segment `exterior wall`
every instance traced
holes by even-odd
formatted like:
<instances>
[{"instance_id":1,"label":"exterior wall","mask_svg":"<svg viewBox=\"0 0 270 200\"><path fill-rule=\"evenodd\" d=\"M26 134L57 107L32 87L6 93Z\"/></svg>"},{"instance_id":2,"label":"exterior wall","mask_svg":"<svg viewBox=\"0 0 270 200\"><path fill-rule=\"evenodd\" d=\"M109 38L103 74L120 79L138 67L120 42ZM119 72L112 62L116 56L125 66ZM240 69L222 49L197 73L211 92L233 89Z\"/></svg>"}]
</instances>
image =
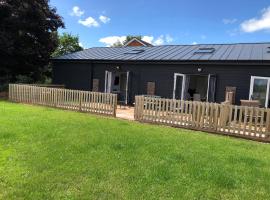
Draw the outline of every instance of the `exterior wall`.
<instances>
[{"instance_id":1,"label":"exterior wall","mask_svg":"<svg viewBox=\"0 0 270 200\"><path fill-rule=\"evenodd\" d=\"M69 62L54 62L53 65L53 84L64 84L66 88L71 89L77 89L86 90L90 91L92 88L92 68L90 63Z\"/></svg>"},{"instance_id":2,"label":"exterior wall","mask_svg":"<svg viewBox=\"0 0 270 200\"><path fill-rule=\"evenodd\" d=\"M143 45L137 41L135 41L137 40L133 41L126 46L145 46Z\"/></svg>"},{"instance_id":3,"label":"exterior wall","mask_svg":"<svg viewBox=\"0 0 270 200\"><path fill-rule=\"evenodd\" d=\"M211 74L216 75L217 80L216 85L216 92L215 96L216 102L223 102L225 99L225 86L232 86L236 87L236 103L239 104L241 99L249 99L250 80L251 76L263 76L270 77L270 70L269 66L229 65L222 64L218 65L196 64L146 64L121 64L117 63L113 64L92 64L92 78L99 79L99 91L104 92L105 80L105 71L117 71L116 66L120 66L120 71L130 71L130 92L129 97L131 104L134 100L135 95L146 94L147 92L147 82L155 82L155 91L157 95L167 98L172 98L173 92L174 73L193 74ZM54 74L55 78L53 83L58 84L66 84L67 87L72 86L72 87L76 86L76 89L89 89L91 82L90 78L91 76L91 64L76 64L76 68L73 64L66 63L65 65L57 65ZM198 68L202 68L202 72L198 72Z\"/></svg>"}]
</instances>

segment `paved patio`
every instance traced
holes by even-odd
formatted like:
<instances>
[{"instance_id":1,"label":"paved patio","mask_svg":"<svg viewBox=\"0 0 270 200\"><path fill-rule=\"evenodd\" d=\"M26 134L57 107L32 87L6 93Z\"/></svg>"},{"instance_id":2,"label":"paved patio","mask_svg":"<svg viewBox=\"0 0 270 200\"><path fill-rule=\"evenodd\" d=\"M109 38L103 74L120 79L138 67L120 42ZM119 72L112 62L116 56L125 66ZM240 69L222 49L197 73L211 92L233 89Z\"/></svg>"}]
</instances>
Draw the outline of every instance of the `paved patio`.
<instances>
[{"instance_id":1,"label":"paved patio","mask_svg":"<svg viewBox=\"0 0 270 200\"><path fill-rule=\"evenodd\" d=\"M134 107L124 106L118 106L120 105L117 106L116 117L119 118L129 120L134 120Z\"/></svg>"}]
</instances>

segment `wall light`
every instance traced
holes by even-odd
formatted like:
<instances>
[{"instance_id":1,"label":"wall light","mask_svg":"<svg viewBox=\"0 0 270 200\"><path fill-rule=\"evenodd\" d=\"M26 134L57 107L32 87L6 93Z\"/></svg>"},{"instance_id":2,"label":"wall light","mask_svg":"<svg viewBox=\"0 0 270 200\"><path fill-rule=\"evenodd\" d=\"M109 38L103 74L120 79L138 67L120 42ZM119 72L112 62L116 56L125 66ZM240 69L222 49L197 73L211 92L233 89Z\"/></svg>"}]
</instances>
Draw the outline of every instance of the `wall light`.
<instances>
[{"instance_id":1,"label":"wall light","mask_svg":"<svg viewBox=\"0 0 270 200\"><path fill-rule=\"evenodd\" d=\"M202 70L202 68L198 68L198 72L201 72Z\"/></svg>"}]
</instances>

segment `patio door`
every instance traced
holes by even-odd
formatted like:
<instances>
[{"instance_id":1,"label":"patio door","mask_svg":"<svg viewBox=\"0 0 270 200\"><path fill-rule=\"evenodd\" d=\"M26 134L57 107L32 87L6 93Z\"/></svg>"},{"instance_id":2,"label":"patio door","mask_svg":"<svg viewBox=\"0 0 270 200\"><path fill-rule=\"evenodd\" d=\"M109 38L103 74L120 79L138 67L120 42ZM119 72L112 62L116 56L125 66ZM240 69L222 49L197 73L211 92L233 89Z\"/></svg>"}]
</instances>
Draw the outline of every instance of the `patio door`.
<instances>
[{"instance_id":1,"label":"patio door","mask_svg":"<svg viewBox=\"0 0 270 200\"><path fill-rule=\"evenodd\" d=\"M249 99L252 100L257 100L260 102L261 106L267 107L269 106L269 102L270 96L269 98L270 82L270 77L263 77L255 76L251 76L250 89Z\"/></svg>"},{"instance_id":2,"label":"patio door","mask_svg":"<svg viewBox=\"0 0 270 200\"><path fill-rule=\"evenodd\" d=\"M185 85L186 79L186 75L184 74L175 73L174 76L174 82L173 95L173 99L179 99L184 100L185 87L186 83Z\"/></svg>"},{"instance_id":3,"label":"patio door","mask_svg":"<svg viewBox=\"0 0 270 200\"><path fill-rule=\"evenodd\" d=\"M130 73L131 72L127 71L126 76L126 80L125 95L125 104L128 104L129 98L129 90L130 82L129 84L130 80Z\"/></svg>"},{"instance_id":4,"label":"patio door","mask_svg":"<svg viewBox=\"0 0 270 200\"><path fill-rule=\"evenodd\" d=\"M208 82L207 93L207 97L206 101L209 102L215 102L215 97L216 81L216 76L214 75L209 74L208 77Z\"/></svg>"},{"instance_id":5,"label":"patio door","mask_svg":"<svg viewBox=\"0 0 270 200\"><path fill-rule=\"evenodd\" d=\"M111 88L112 80L112 72L108 71L105 71L105 93L111 93L112 92Z\"/></svg>"}]
</instances>

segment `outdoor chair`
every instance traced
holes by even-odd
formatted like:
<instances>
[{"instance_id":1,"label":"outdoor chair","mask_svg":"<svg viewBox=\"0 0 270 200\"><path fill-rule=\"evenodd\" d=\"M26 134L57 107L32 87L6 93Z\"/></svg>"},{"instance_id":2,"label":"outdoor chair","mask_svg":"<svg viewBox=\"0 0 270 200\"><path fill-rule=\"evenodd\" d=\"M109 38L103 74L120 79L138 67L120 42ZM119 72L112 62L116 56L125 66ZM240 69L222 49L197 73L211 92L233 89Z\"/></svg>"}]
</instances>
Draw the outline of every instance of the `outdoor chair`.
<instances>
[{"instance_id":1,"label":"outdoor chair","mask_svg":"<svg viewBox=\"0 0 270 200\"><path fill-rule=\"evenodd\" d=\"M193 100L196 101L201 101L201 95L196 93L193 95Z\"/></svg>"},{"instance_id":2,"label":"outdoor chair","mask_svg":"<svg viewBox=\"0 0 270 200\"><path fill-rule=\"evenodd\" d=\"M253 107L255 111L255 108L259 108L260 106L260 102L257 100L240 100L241 104L241 106ZM253 120L257 118L255 117L262 118L262 115L260 115L256 116L254 111L253 110L253 115L252 119L253 117L252 121ZM251 114L248 112L246 115L249 120Z\"/></svg>"}]
</instances>

